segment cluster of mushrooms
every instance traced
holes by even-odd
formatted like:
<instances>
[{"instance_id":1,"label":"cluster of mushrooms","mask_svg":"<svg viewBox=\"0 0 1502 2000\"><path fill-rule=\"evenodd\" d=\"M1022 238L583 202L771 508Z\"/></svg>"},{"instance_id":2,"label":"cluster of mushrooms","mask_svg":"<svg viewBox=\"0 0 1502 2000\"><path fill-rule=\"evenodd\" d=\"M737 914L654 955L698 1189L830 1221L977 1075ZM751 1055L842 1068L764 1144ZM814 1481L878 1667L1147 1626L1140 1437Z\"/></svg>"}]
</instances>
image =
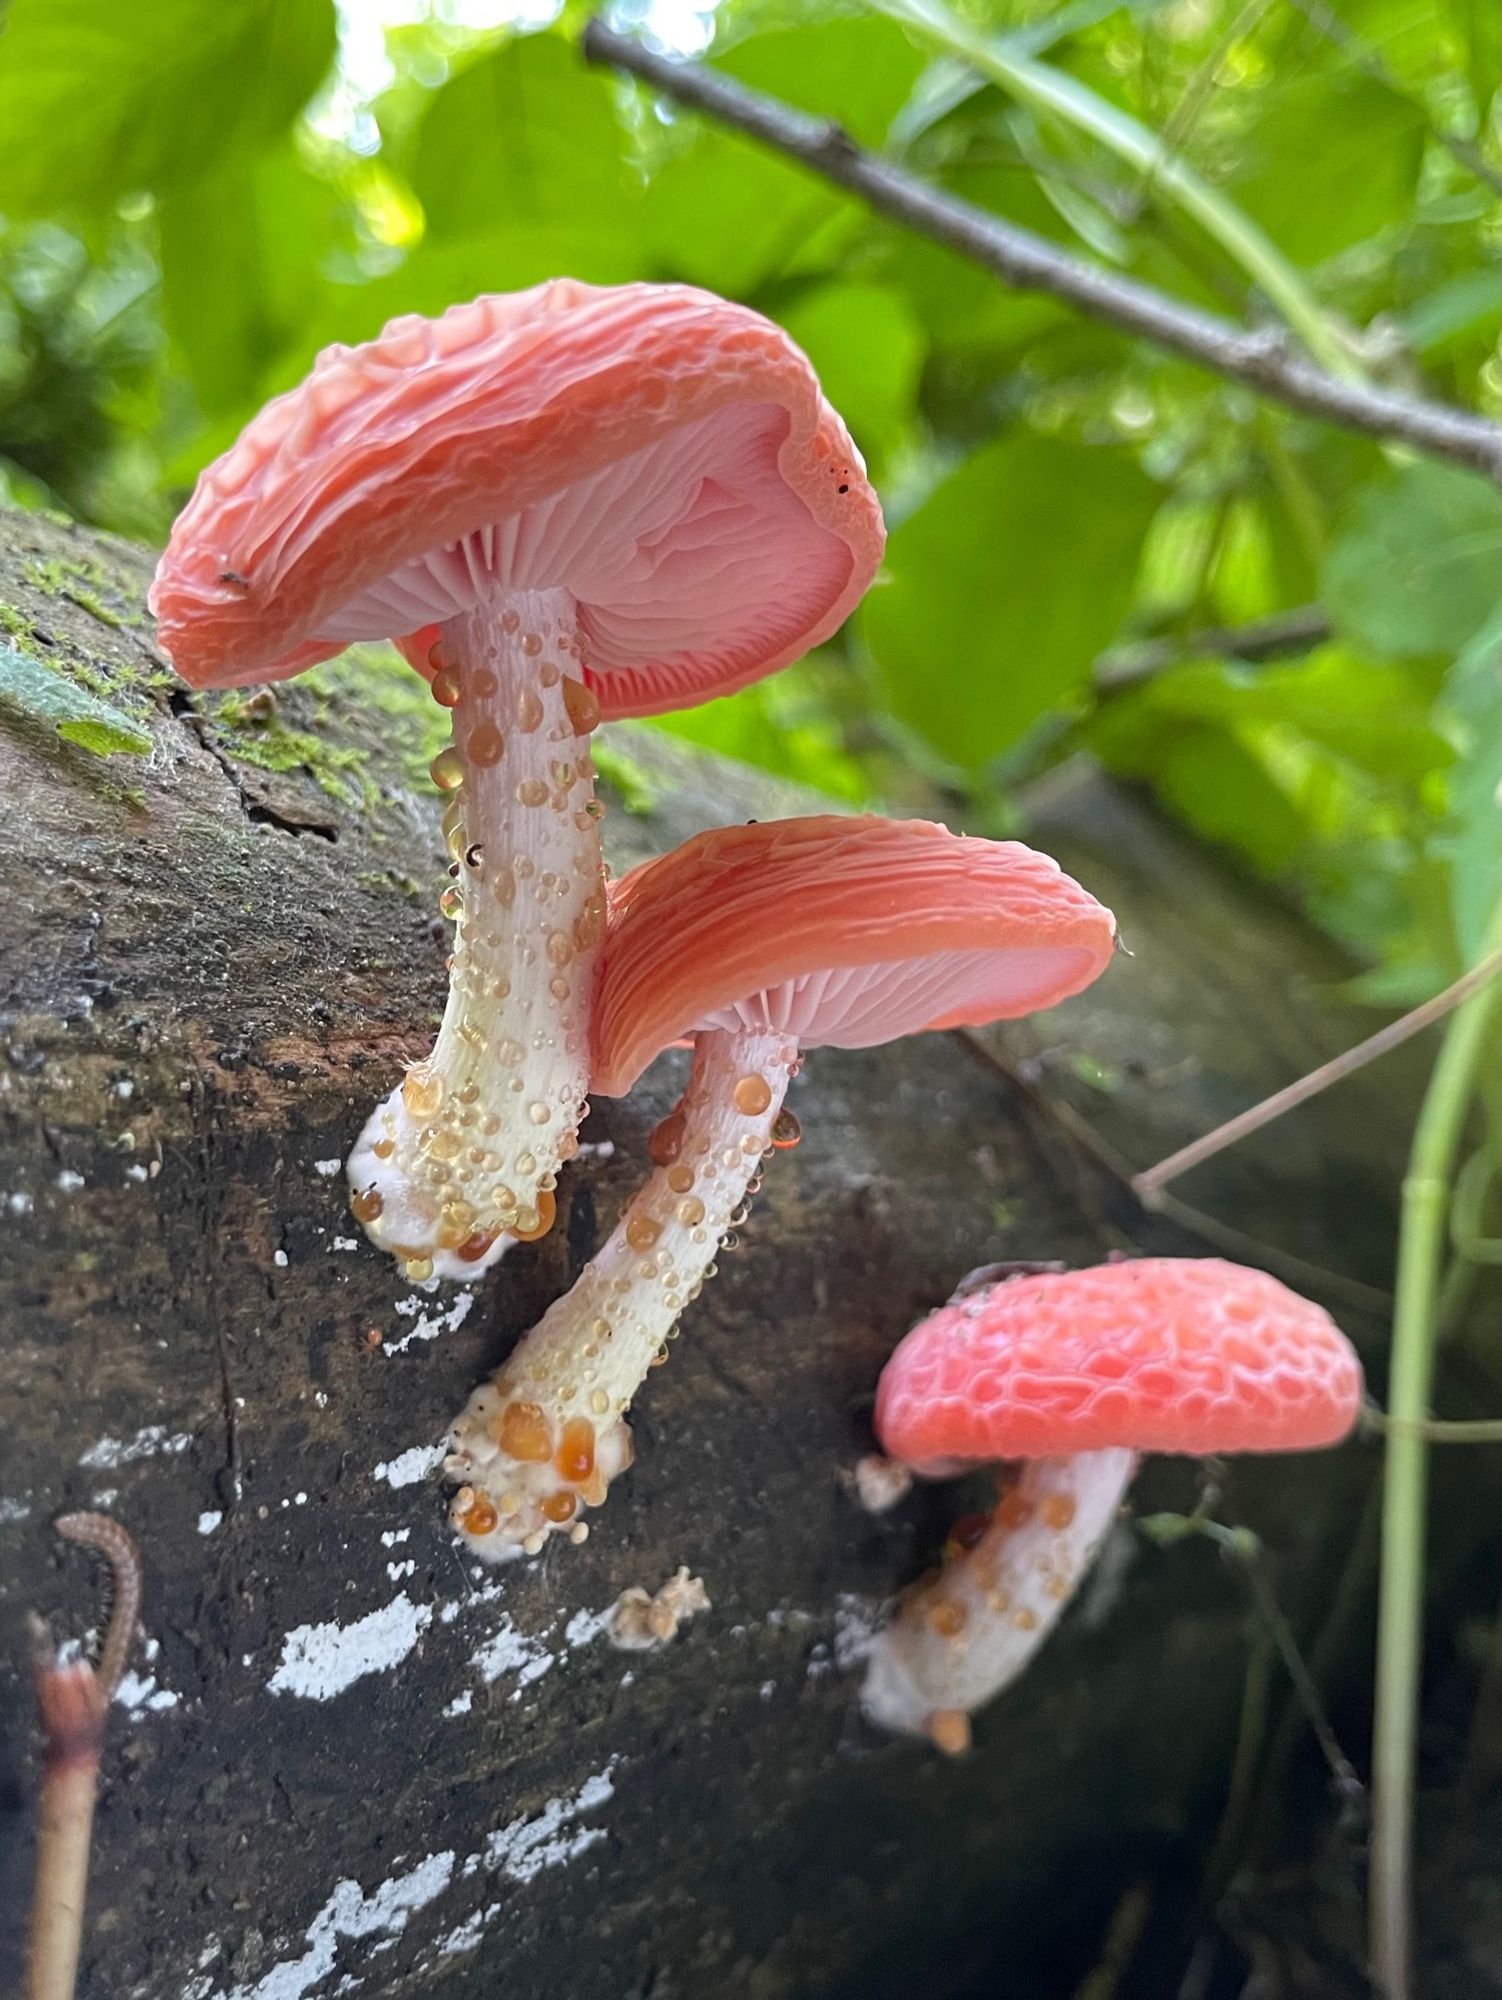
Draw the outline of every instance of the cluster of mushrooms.
<instances>
[{"instance_id":1,"label":"cluster of mushrooms","mask_svg":"<svg viewBox=\"0 0 1502 2000\"><path fill-rule=\"evenodd\" d=\"M798 659L837 630L874 578L885 541L880 507L859 455L801 351L760 314L690 287L556 282L394 322L366 346L326 350L305 383L269 404L199 482L158 569L151 598L163 647L186 682L209 688L282 679L358 640L393 639L452 718L452 741L434 761L452 878L441 905L456 927L447 1004L435 1047L371 1115L347 1163L354 1215L413 1281L470 1277L552 1224L555 1188L591 1094L623 1095L665 1047L692 1042L688 1087L650 1139L652 1170L598 1253L454 1421L445 1471L458 1484L451 1519L471 1551L492 1561L536 1552L558 1532L576 1541L633 1453L626 1411L778 1147L797 1135L783 1097L805 1051L1022 1016L1078 993L1105 969L1116 945L1113 916L1044 854L919 822L828 815L721 828L609 881L589 741L601 719L657 714L731 692ZM1323 1313L1259 1274L1215 1263L1143 1262L1007 1282L957 1302L910 1333L882 1377L876 1428L891 1458L930 1474L986 1458L1030 1461L979 1538L903 1602L872 1656L866 1705L878 1722L954 1744L961 1721L1035 1651L1111 1521L1139 1451L1301 1448L1341 1437L1355 1420L1361 1379L1352 1351Z\"/></svg>"}]
</instances>

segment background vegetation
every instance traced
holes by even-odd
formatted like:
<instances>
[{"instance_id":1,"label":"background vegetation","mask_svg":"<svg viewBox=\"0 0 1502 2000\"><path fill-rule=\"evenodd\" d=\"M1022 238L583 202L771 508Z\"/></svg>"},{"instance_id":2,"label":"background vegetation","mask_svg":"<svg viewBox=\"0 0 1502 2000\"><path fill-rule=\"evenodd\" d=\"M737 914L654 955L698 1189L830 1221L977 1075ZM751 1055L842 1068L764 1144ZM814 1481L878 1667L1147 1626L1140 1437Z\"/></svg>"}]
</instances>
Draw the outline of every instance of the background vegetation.
<instances>
[{"instance_id":1,"label":"background vegetation","mask_svg":"<svg viewBox=\"0 0 1502 2000\"><path fill-rule=\"evenodd\" d=\"M663 725L850 798L936 805L981 831L1012 826L1025 781L1080 750L1153 787L1169 810L1295 898L1366 960L1374 998L1420 999L1476 956L1497 885L1495 790L1502 773L1497 495L1483 479L1311 423L1040 297L1011 293L948 250L878 219L799 168L582 65L571 43L583 16L519 0L298 0L11 0L0 50L0 476L16 498L159 539L198 469L327 342L365 339L390 316L551 276L686 279L754 302L804 343L870 459L894 528L886 576L839 647L769 684ZM1489 411L1498 405L1497 12L1483 0L993 0L968 12L1002 50L1080 86L1083 124L994 86L889 15L780 0L733 0L716 11L657 0L615 17L845 127L935 180L1077 253L1248 324L1272 317L1265 290L1178 198L1171 175L1133 165L1101 137L1113 112L1139 121L1268 239L1308 337L1336 367Z\"/></svg>"},{"instance_id":2,"label":"background vegetation","mask_svg":"<svg viewBox=\"0 0 1502 2000\"><path fill-rule=\"evenodd\" d=\"M1373 1003L1416 1004L1493 948L1502 875L1502 502L1483 476L1312 421L1041 295L1012 292L944 246L883 220L806 170L581 62L574 0L10 0L0 37L0 495L158 541L200 468L328 342L367 339L391 316L551 277L687 280L754 303L804 344L870 461L893 530L885 573L838 642L769 683L657 725L850 800L920 808L982 832L1025 830L1028 788L1066 758L1091 756L1289 898L1352 950ZM928 0L845 6L789 0L619 0L612 21L843 126L858 141L1084 260L1248 328L1279 324L1330 373L1498 414L1499 26L1494 0L981 0L950 13ZM1495 988L1454 1017L1418 1130L1399 1261L1380 1627L1377 1913L1403 1909L1423 1559L1423 1428L1435 1342L1485 1264L1500 1261ZM23 653L0 646L0 697L48 714L101 754L141 751L145 734Z\"/></svg>"}]
</instances>

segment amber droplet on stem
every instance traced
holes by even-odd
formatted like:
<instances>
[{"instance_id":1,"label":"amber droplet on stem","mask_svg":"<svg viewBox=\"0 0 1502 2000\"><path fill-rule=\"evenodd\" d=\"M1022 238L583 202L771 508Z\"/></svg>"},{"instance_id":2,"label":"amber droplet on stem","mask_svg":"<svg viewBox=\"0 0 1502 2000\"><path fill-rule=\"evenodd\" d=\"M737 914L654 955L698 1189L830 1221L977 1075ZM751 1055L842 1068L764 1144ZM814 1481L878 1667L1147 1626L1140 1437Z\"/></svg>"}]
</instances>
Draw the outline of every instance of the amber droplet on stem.
<instances>
[{"instance_id":1,"label":"amber droplet on stem","mask_svg":"<svg viewBox=\"0 0 1502 2000\"><path fill-rule=\"evenodd\" d=\"M352 1198L350 1205L353 1216L363 1225L368 1225L380 1217L384 1208L384 1199L379 1189L372 1187L356 1193Z\"/></svg>"},{"instance_id":2,"label":"amber droplet on stem","mask_svg":"<svg viewBox=\"0 0 1502 2000\"><path fill-rule=\"evenodd\" d=\"M960 1710L940 1710L932 1713L926 1721L930 1740L941 1753L950 1756L964 1755L971 1747L971 1727L967 1716Z\"/></svg>"},{"instance_id":3,"label":"amber droplet on stem","mask_svg":"<svg viewBox=\"0 0 1502 2000\"><path fill-rule=\"evenodd\" d=\"M554 1463L560 1475L575 1485L588 1479L595 1467L595 1434L593 1425L586 1419L575 1417L565 1423Z\"/></svg>"},{"instance_id":4,"label":"amber droplet on stem","mask_svg":"<svg viewBox=\"0 0 1502 2000\"><path fill-rule=\"evenodd\" d=\"M532 1401L517 1401L507 1405L494 1428L495 1440L503 1452L519 1461L538 1463L546 1462L552 1454L552 1440L542 1408Z\"/></svg>"},{"instance_id":5,"label":"amber droplet on stem","mask_svg":"<svg viewBox=\"0 0 1502 2000\"><path fill-rule=\"evenodd\" d=\"M1060 1493L1053 1493L1045 1496L1040 1503L1040 1517L1045 1526L1061 1531L1071 1526L1076 1515L1076 1503L1071 1495Z\"/></svg>"},{"instance_id":6,"label":"amber droplet on stem","mask_svg":"<svg viewBox=\"0 0 1502 2000\"><path fill-rule=\"evenodd\" d=\"M770 1136L772 1145L779 1150L791 1149L797 1145L802 1136L800 1123L794 1113L784 1107L779 1113L773 1124Z\"/></svg>"},{"instance_id":7,"label":"amber droplet on stem","mask_svg":"<svg viewBox=\"0 0 1502 2000\"><path fill-rule=\"evenodd\" d=\"M673 1110L657 1125L649 1136L647 1150L653 1164L660 1167L668 1167L680 1156L686 1133L686 1118L681 1110Z\"/></svg>"},{"instance_id":8,"label":"amber droplet on stem","mask_svg":"<svg viewBox=\"0 0 1502 2000\"><path fill-rule=\"evenodd\" d=\"M577 1510L577 1495L567 1491L556 1491L543 1498L539 1504L540 1512L551 1522L560 1524L571 1520Z\"/></svg>"},{"instance_id":9,"label":"amber droplet on stem","mask_svg":"<svg viewBox=\"0 0 1502 2000\"><path fill-rule=\"evenodd\" d=\"M554 1195L546 1189L539 1189L535 1199L537 1220L534 1226L523 1226L519 1224L509 1232L516 1240L526 1242L538 1240L550 1231L556 1218L556 1200Z\"/></svg>"},{"instance_id":10,"label":"amber droplet on stem","mask_svg":"<svg viewBox=\"0 0 1502 2000\"><path fill-rule=\"evenodd\" d=\"M469 763L481 768L489 768L498 763L504 754L505 744L503 733L491 722L487 720L479 722L468 736L465 746L465 754Z\"/></svg>"},{"instance_id":11,"label":"amber droplet on stem","mask_svg":"<svg viewBox=\"0 0 1502 2000\"><path fill-rule=\"evenodd\" d=\"M451 710L457 706L462 696L462 687L459 674L451 667L444 667L436 672L430 685L430 690L434 700L441 706Z\"/></svg>"},{"instance_id":12,"label":"amber droplet on stem","mask_svg":"<svg viewBox=\"0 0 1502 2000\"><path fill-rule=\"evenodd\" d=\"M418 1065L407 1072L401 1088L404 1105L413 1118L420 1122L431 1119L437 1112L443 1100L444 1084L441 1074L431 1072Z\"/></svg>"},{"instance_id":13,"label":"amber droplet on stem","mask_svg":"<svg viewBox=\"0 0 1502 2000\"><path fill-rule=\"evenodd\" d=\"M458 750L452 745L448 745L433 758L429 768L432 781L441 792L455 792L463 784L464 764Z\"/></svg>"},{"instance_id":14,"label":"amber droplet on stem","mask_svg":"<svg viewBox=\"0 0 1502 2000\"><path fill-rule=\"evenodd\" d=\"M771 1087L764 1077L752 1073L739 1078L732 1090L732 1097L736 1110L746 1116L758 1116L767 1110L773 1100Z\"/></svg>"},{"instance_id":15,"label":"amber droplet on stem","mask_svg":"<svg viewBox=\"0 0 1502 2000\"><path fill-rule=\"evenodd\" d=\"M477 1495L461 1517L461 1525L465 1532L473 1536L480 1536L490 1533L498 1523L498 1513L493 1504L482 1495Z\"/></svg>"},{"instance_id":16,"label":"amber droplet on stem","mask_svg":"<svg viewBox=\"0 0 1502 2000\"><path fill-rule=\"evenodd\" d=\"M496 1239L494 1234L481 1231L476 1231L457 1247L455 1254L462 1262L477 1262L489 1252Z\"/></svg>"},{"instance_id":17,"label":"amber droplet on stem","mask_svg":"<svg viewBox=\"0 0 1502 2000\"><path fill-rule=\"evenodd\" d=\"M583 681L570 677L563 682L563 701L569 720L576 735L589 735L599 723L601 710L598 699L593 692Z\"/></svg>"},{"instance_id":18,"label":"amber droplet on stem","mask_svg":"<svg viewBox=\"0 0 1502 2000\"><path fill-rule=\"evenodd\" d=\"M929 1622L933 1630L943 1637L955 1638L964 1628L966 1621L966 1610L961 1604L942 1598L932 1606L929 1615Z\"/></svg>"},{"instance_id":19,"label":"amber droplet on stem","mask_svg":"<svg viewBox=\"0 0 1502 2000\"><path fill-rule=\"evenodd\" d=\"M632 1250L643 1251L652 1248L657 1242L661 1233L660 1225L651 1217L643 1215L631 1218L626 1227L626 1239Z\"/></svg>"}]
</instances>

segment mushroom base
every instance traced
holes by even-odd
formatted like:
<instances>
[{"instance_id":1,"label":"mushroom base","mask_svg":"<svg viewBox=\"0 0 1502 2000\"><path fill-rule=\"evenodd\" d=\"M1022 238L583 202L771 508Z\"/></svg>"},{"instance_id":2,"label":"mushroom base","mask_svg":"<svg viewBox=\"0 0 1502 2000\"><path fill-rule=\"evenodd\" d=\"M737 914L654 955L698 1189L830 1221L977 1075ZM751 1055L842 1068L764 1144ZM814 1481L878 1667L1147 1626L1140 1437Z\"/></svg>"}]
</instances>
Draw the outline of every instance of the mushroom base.
<instances>
[{"instance_id":1,"label":"mushroom base","mask_svg":"<svg viewBox=\"0 0 1502 2000\"><path fill-rule=\"evenodd\" d=\"M654 1155L660 1162L567 1295L553 1305L489 1382L474 1392L453 1428L445 1475L462 1483L451 1516L472 1551L492 1561L539 1550L549 1534L561 1531L582 1540L582 1512L603 1502L610 1480L632 1462L626 1411L654 1362L664 1359L680 1315L713 1272L715 1256L755 1187L798 1050L784 1035L714 1030L696 1036L694 1067L682 1103L654 1136Z\"/></svg>"},{"instance_id":2,"label":"mushroom base","mask_svg":"<svg viewBox=\"0 0 1502 2000\"><path fill-rule=\"evenodd\" d=\"M565 593L497 590L442 628L434 692L453 707L454 744L434 761L434 779L451 795L444 822L453 878L441 906L456 923L448 1002L434 1051L370 1117L347 1163L353 1211L373 1241L405 1263L409 1277L471 1278L499 1256L509 1237L539 1237L551 1225L557 1169L573 1153L588 1082L588 1034L594 963L604 924L603 868L587 733L599 710L581 678L573 600Z\"/></svg>"},{"instance_id":3,"label":"mushroom base","mask_svg":"<svg viewBox=\"0 0 1502 2000\"><path fill-rule=\"evenodd\" d=\"M963 1720L1019 1677L1053 1629L1114 1521L1135 1471L1137 1454L1114 1448L1026 1461L1018 1482L1006 1492L978 1541L907 1592L871 1649L863 1695L864 1710L873 1721L892 1731L927 1736L946 1751L963 1747L969 1736Z\"/></svg>"}]
</instances>

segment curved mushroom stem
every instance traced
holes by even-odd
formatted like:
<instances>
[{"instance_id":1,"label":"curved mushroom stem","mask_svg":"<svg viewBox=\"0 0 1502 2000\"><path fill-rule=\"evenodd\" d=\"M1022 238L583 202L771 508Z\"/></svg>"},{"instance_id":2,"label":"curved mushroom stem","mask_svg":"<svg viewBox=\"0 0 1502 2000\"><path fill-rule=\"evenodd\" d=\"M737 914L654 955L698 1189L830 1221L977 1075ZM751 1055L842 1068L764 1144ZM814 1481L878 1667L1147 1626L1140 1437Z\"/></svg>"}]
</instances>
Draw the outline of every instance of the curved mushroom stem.
<instances>
[{"instance_id":1,"label":"curved mushroom stem","mask_svg":"<svg viewBox=\"0 0 1502 2000\"><path fill-rule=\"evenodd\" d=\"M369 1119L347 1163L353 1211L376 1243L404 1261L413 1279L472 1276L501 1253L508 1234L530 1240L550 1227L558 1166L574 1152L587 1089L589 1017L594 963L604 923L603 870L588 736L599 706L579 676L574 602L566 592L496 592L443 626L435 695L453 705L454 743L434 760L434 779L451 797L444 824L454 879L441 905L457 922L448 1001L435 1047Z\"/></svg>"},{"instance_id":2,"label":"curved mushroom stem","mask_svg":"<svg viewBox=\"0 0 1502 2000\"><path fill-rule=\"evenodd\" d=\"M1110 1529L1137 1466L1136 1453L1113 1448L1026 1461L1019 1481L1006 1492L978 1540L904 1595L891 1621L878 1635L870 1652L862 1704L873 1721L893 1731L926 1736L950 1753L968 1745L966 1718L1019 1677L1053 1628Z\"/></svg>"},{"instance_id":3,"label":"curved mushroom stem","mask_svg":"<svg viewBox=\"0 0 1502 2000\"><path fill-rule=\"evenodd\" d=\"M655 1136L656 1169L629 1204L601 1250L489 1381L474 1392L453 1428L445 1474L462 1482L450 1515L474 1552L492 1561L535 1552L553 1530L584 1539L583 1509L603 1503L610 1480L630 1464L633 1452L625 1414L654 1361L661 1358L682 1310L697 1296L727 1231L743 1220L798 1053L785 1034L712 1030L697 1035L693 1067L683 1101Z\"/></svg>"}]
</instances>

